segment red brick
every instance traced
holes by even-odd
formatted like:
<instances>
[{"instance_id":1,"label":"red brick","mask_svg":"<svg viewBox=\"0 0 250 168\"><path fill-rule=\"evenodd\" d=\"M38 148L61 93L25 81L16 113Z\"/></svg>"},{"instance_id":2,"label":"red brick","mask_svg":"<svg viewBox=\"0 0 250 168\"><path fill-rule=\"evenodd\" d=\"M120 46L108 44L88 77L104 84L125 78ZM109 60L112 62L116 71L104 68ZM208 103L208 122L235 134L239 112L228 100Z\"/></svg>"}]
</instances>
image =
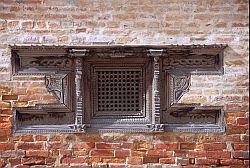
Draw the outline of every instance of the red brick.
<instances>
[{"instance_id":1,"label":"red brick","mask_svg":"<svg viewBox=\"0 0 250 168\"><path fill-rule=\"evenodd\" d=\"M224 143L212 143L208 144L205 144L203 145L205 150L222 150L227 148L227 145Z\"/></svg>"},{"instance_id":2,"label":"red brick","mask_svg":"<svg viewBox=\"0 0 250 168\"><path fill-rule=\"evenodd\" d=\"M176 164L179 165L184 166L189 165L189 159L179 158L177 158Z\"/></svg>"},{"instance_id":3,"label":"red brick","mask_svg":"<svg viewBox=\"0 0 250 168\"><path fill-rule=\"evenodd\" d=\"M47 141L47 136L41 135L36 135L35 138L36 141Z\"/></svg>"},{"instance_id":4,"label":"red brick","mask_svg":"<svg viewBox=\"0 0 250 168\"><path fill-rule=\"evenodd\" d=\"M80 143L73 145L73 148L76 149L86 149L95 148L95 143L87 142L85 143Z\"/></svg>"},{"instance_id":5,"label":"red brick","mask_svg":"<svg viewBox=\"0 0 250 168\"><path fill-rule=\"evenodd\" d=\"M41 143L20 143L17 145L17 149L30 150L39 150L43 148L43 144Z\"/></svg>"},{"instance_id":6,"label":"red brick","mask_svg":"<svg viewBox=\"0 0 250 168\"><path fill-rule=\"evenodd\" d=\"M126 159L124 158L102 158L101 161L103 163L126 163Z\"/></svg>"},{"instance_id":7,"label":"red brick","mask_svg":"<svg viewBox=\"0 0 250 168\"><path fill-rule=\"evenodd\" d=\"M0 102L0 109L3 108L10 108L11 107L11 103L9 102Z\"/></svg>"},{"instance_id":8,"label":"red brick","mask_svg":"<svg viewBox=\"0 0 250 168\"><path fill-rule=\"evenodd\" d=\"M8 143L0 143L0 150L14 150L14 144Z\"/></svg>"},{"instance_id":9,"label":"red brick","mask_svg":"<svg viewBox=\"0 0 250 168\"><path fill-rule=\"evenodd\" d=\"M247 135L243 135L242 138L242 142L249 142L249 136Z\"/></svg>"},{"instance_id":10,"label":"red brick","mask_svg":"<svg viewBox=\"0 0 250 168\"><path fill-rule=\"evenodd\" d=\"M113 148L113 145L109 143L96 143L96 148L99 149L109 149Z\"/></svg>"},{"instance_id":11,"label":"red brick","mask_svg":"<svg viewBox=\"0 0 250 168\"><path fill-rule=\"evenodd\" d=\"M130 151L128 150L116 150L115 153L115 157L125 157L130 156Z\"/></svg>"},{"instance_id":12,"label":"red brick","mask_svg":"<svg viewBox=\"0 0 250 168\"><path fill-rule=\"evenodd\" d=\"M159 161L160 164L175 164L175 159L173 158L160 158Z\"/></svg>"},{"instance_id":13,"label":"red brick","mask_svg":"<svg viewBox=\"0 0 250 168\"><path fill-rule=\"evenodd\" d=\"M242 125L248 125L249 123L249 118L238 118L237 120L237 124Z\"/></svg>"},{"instance_id":14,"label":"red brick","mask_svg":"<svg viewBox=\"0 0 250 168\"><path fill-rule=\"evenodd\" d=\"M180 149L183 150L192 150L196 148L196 144L194 143L181 143L180 145Z\"/></svg>"},{"instance_id":15,"label":"red brick","mask_svg":"<svg viewBox=\"0 0 250 168\"><path fill-rule=\"evenodd\" d=\"M155 144L155 148L158 149L174 150L177 150L178 148L178 144Z\"/></svg>"},{"instance_id":16,"label":"red brick","mask_svg":"<svg viewBox=\"0 0 250 168\"><path fill-rule=\"evenodd\" d=\"M99 157L105 156L103 157L108 156L114 156L114 150L91 150L90 152L90 156L101 156Z\"/></svg>"},{"instance_id":17,"label":"red brick","mask_svg":"<svg viewBox=\"0 0 250 168\"><path fill-rule=\"evenodd\" d=\"M12 123L10 122L2 122L4 123L0 123L0 128L5 129L11 129L12 127Z\"/></svg>"},{"instance_id":18,"label":"red brick","mask_svg":"<svg viewBox=\"0 0 250 168\"><path fill-rule=\"evenodd\" d=\"M8 161L13 168L15 166L21 164L21 159L19 158L9 158Z\"/></svg>"},{"instance_id":19,"label":"red brick","mask_svg":"<svg viewBox=\"0 0 250 168\"><path fill-rule=\"evenodd\" d=\"M223 152L225 151L208 151L207 153L207 157L209 158L213 158L216 159L214 158L220 159L224 159L222 158L228 159L226 158L231 158L231 153L229 152L225 152L227 151Z\"/></svg>"},{"instance_id":20,"label":"red brick","mask_svg":"<svg viewBox=\"0 0 250 168\"><path fill-rule=\"evenodd\" d=\"M84 158L63 158L62 161L63 164L70 164L79 163L83 163L87 160Z\"/></svg>"},{"instance_id":21,"label":"red brick","mask_svg":"<svg viewBox=\"0 0 250 168\"><path fill-rule=\"evenodd\" d=\"M6 158L15 158L24 157L25 156L25 152L23 150L21 151L17 150L19 151L15 150L12 150L8 151L2 151L1 153L1 157Z\"/></svg>"},{"instance_id":22,"label":"red brick","mask_svg":"<svg viewBox=\"0 0 250 168\"><path fill-rule=\"evenodd\" d=\"M218 159L214 159L200 158L196 158L195 160L195 164L202 165L215 165L219 163Z\"/></svg>"},{"instance_id":23,"label":"red brick","mask_svg":"<svg viewBox=\"0 0 250 168\"><path fill-rule=\"evenodd\" d=\"M109 168L126 168L126 166L124 165L110 165Z\"/></svg>"},{"instance_id":24,"label":"red brick","mask_svg":"<svg viewBox=\"0 0 250 168\"><path fill-rule=\"evenodd\" d=\"M249 144L233 144L233 149L236 150L241 150L245 151L249 150Z\"/></svg>"},{"instance_id":25,"label":"red brick","mask_svg":"<svg viewBox=\"0 0 250 168\"><path fill-rule=\"evenodd\" d=\"M30 151L26 151L26 156L29 157L33 156L40 157L48 157L49 153L50 152L42 150L40 151L36 151L32 150Z\"/></svg>"},{"instance_id":26,"label":"red brick","mask_svg":"<svg viewBox=\"0 0 250 168\"><path fill-rule=\"evenodd\" d=\"M232 165L243 165L244 164L243 160L231 159L222 159L224 160L220 160L220 164L223 165L229 165L227 166Z\"/></svg>"},{"instance_id":27,"label":"red brick","mask_svg":"<svg viewBox=\"0 0 250 168\"><path fill-rule=\"evenodd\" d=\"M45 158L45 161L46 165L53 165L51 166L55 165L56 159L57 158Z\"/></svg>"},{"instance_id":28,"label":"red brick","mask_svg":"<svg viewBox=\"0 0 250 168\"><path fill-rule=\"evenodd\" d=\"M143 164L154 163L159 163L159 157L143 157Z\"/></svg>"},{"instance_id":29,"label":"red brick","mask_svg":"<svg viewBox=\"0 0 250 168\"><path fill-rule=\"evenodd\" d=\"M189 153L189 157L195 157L193 158L202 157L206 157L207 156L207 152L205 151L190 151Z\"/></svg>"},{"instance_id":30,"label":"red brick","mask_svg":"<svg viewBox=\"0 0 250 168\"><path fill-rule=\"evenodd\" d=\"M27 158L23 158L21 159L21 163L24 165L38 165L45 164L45 159L44 158L34 157L31 157Z\"/></svg>"},{"instance_id":31,"label":"red brick","mask_svg":"<svg viewBox=\"0 0 250 168\"><path fill-rule=\"evenodd\" d=\"M78 156L86 156L90 153L86 150L76 150L78 151L73 151L73 155ZM71 151L70 150L70 152L71 152Z\"/></svg>"},{"instance_id":32,"label":"red brick","mask_svg":"<svg viewBox=\"0 0 250 168\"><path fill-rule=\"evenodd\" d=\"M57 143L52 143L47 147L50 149L67 149L69 146L69 144L58 143L56 142Z\"/></svg>"},{"instance_id":33,"label":"red brick","mask_svg":"<svg viewBox=\"0 0 250 168\"><path fill-rule=\"evenodd\" d=\"M12 118L11 116L0 116L0 123L3 122L10 122Z\"/></svg>"},{"instance_id":34,"label":"red brick","mask_svg":"<svg viewBox=\"0 0 250 168\"><path fill-rule=\"evenodd\" d=\"M238 151L237 152L233 152L233 158L242 159L249 159L249 150L248 152Z\"/></svg>"},{"instance_id":35,"label":"red brick","mask_svg":"<svg viewBox=\"0 0 250 168\"><path fill-rule=\"evenodd\" d=\"M0 129L0 135L2 136L6 135L10 135L11 134L11 130L9 129Z\"/></svg>"},{"instance_id":36,"label":"red brick","mask_svg":"<svg viewBox=\"0 0 250 168\"><path fill-rule=\"evenodd\" d=\"M33 21L26 21L22 22L22 28L33 28L34 24Z\"/></svg>"},{"instance_id":37,"label":"red brick","mask_svg":"<svg viewBox=\"0 0 250 168\"><path fill-rule=\"evenodd\" d=\"M17 100L18 99L18 95L2 95L2 99L3 101L8 100Z\"/></svg>"},{"instance_id":38,"label":"red brick","mask_svg":"<svg viewBox=\"0 0 250 168\"><path fill-rule=\"evenodd\" d=\"M61 136L59 135L53 135L55 136L51 136L49 139L49 141L54 142L60 142L61 140Z\"/></svg>"},{"instance_id":39,"label":"red brick","mask_svg":"<svg viewBox=\"0 0 250 168\"><path fill-rule=\"evenodd\" d=\"M186 151L185 151L178 150L174 151L174 156L177 157L187 157L188 154L190 154ZM197 152L192 153L195 155L196 153Z\"/></svg>"},{"instance_id":40,"label":"red brick","mask_svg":"<svg viewBox=\"0 0 250 168\"><path fill-rule=\"evenodd\" d=\"M134 142L133 145L133 149L138 150L140 150L147 149L147 145L148 147L147 143L139 142Z\"/></svg>"},{"instance_id":41,"label":"red brick","mask_svg":"<svg viewBox=\"0 0 250 168\"><path fill-rule=\"evenodd\" d=\"M121 148L128 149L132 149L133 148L133 144L131 143L122 143L121 146Z\"/></svg>"},{"instance_id":42,"label":"red brick","mask_svg":"<svg viewBox=\"0 0 250 168\"><path fill-rule=\"evenodd\" d=\"M146 156L146 154L147 150L132 150L131 152L131 156L138 156L139 157Z\"/></svg>"},{"instance_id":43,"label":"red brick","mask_svg":"<svg viewBox=\"0 0 250 168\"><path fill-rule=\"evenodd\" d=\"M159 156L157 157L168 157L172 156L172 152L170 151L156 150L148 150L147 155L148 156L155 157Z\"/></svg>"},{"instance_id":44,"label":"red brick","mask_svg":"<svg viewBox=\"0 0 250 168\"><path fill-rule=\"evenodd\" d=\"M34 140L33 135L24 135L22 136L21 137L21 141L29 142L33 142Z\"/></svg>"},{"instance_id":45,"label":"red brick","mask_svg":"<svg viewBox=\"0 0 250 168\"><path fill-rule=\"evenodd\" d=\"M143 164L143 160L142 157L129 157L127 161L128 164L135 165L139 165Z\"/></svg>"},{"instance_id":46,"label":"red brick","mask_svg":"<svg viewBox=\"0 0 250 168\"><path fill-rule=\"evenodd\" d=\"M244 165L250 166L249 165L249 160L244 160Z\"/></svg>"},{"instance_id":47,"label":"red brick","mask_svg":"<svg viewBox=\"0 0 250 168\"><path fill-rule=\"evenodd\" d=\"M3 168L6 164L4 160L5 159L1 159L0 157L0 167Z\"/></svg>"}]
</instances>

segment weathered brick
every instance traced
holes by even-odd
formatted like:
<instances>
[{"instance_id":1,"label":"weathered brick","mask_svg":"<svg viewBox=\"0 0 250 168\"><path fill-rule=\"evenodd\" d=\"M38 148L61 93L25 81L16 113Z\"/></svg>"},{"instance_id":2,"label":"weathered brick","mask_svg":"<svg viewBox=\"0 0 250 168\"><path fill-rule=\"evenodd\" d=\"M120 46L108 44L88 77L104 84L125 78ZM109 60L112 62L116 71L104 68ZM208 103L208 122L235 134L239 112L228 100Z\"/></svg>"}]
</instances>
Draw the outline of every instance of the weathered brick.
<instances>
[{"instance_id":1,"label":"weathered brick","mask_svg":"<svg viewBox=\"0 0 250 168\"><path fill-rule=\"evenodd\" d=\"M21 141L28 142L34 142L34 140L33 135L24 135L22 136L21 137Z\"/></svg>"},{"instance_id":2,"label":"weathered brick","mask_svg":"<svg viewBox=\"0 0 250 168\"><path fill-rule=\"evenodd\" d=\"M248 125L249 123L249 118L238 118L237 120L237 124L242 125Z\"/></svg>"},{"instance_id":3,"label":"weathered brick","mask_svg":"<svg viewBox=\"0 0 250 168\"><path fill-rule=\"evenodd\" d=\"M175 159L173 158L160 158L159 161L160 164L175 164Z\"/></svg>"},{"instance_id":4,"label":"weathered brick","mask_svg":"<svg viewBox=\"0 0 250 168\"><path fill-rule=\"evenodd\" d=\"M240 159L249 159L249 150L248 152L242 151L236 151L238 152L234 152L232 153L233 157L233 158Z\"/></svg>"},{"instance_id":5,"label":"weathered brick","mask_svg":"<svg viewBox=\"0 0 250 168\"><path fill-rule=\"evenodd\" d=\"M243 165L244 164L243 160L233 159L222 159L221 161L220 159L220 164L223 165Z\"/></svg>"},{"instance_id":6,"label":"weathered brick","mask_svg":"<svg viewBox=\"0 0 250 168\"><path fill-rule=\"evenodd\" d=\"M6 164L4 160L5 159L1 159L0 157L0 167L4 167Z\"/></svg>"},{"instance_id":7,"label":"weathered brick","mask_svg":"<svg viewBox=\"0 0 250 168\"><path fill-rule=\"evenodd\" d=\"M130 151L128 150L116 150L115 153L115 157L125 157L130 156Z\"/></svg>"},{"instance_id":8,"label":"weathered brick","mask_svg":"<svg viewBox=\"0 0 250 168\"><path fill-rule=\"evenodd\" d=\"M77 151L73 151L73 155L78 156L86 156L90 153L86 150L79 150ZM70 150L70 152L71 152L71 151ZM68 154L69 154L69 153L68 152Z\"/></svg>"},{"instance_id":9,"label":"weathered brick","mask_svg":"<svg viewBox=\"0 0 250 168\"><path fill-rule=\"evenodd\" d=\"M196 144L194 143L181 143L180 145L180 149L183 150L191 150L196 148Z\"/></svg>"},{"instance_id":10,"label":"weathered brick","mask_svg":"<svg viewBox=\"0 0 250 168\"><path fill-rule=\"evenodd\" d=\"M155 148L158 149L174 150L177 150L178 148L178 144L155 144Z\"/></svg>"},{"instance_id":11,"label":"weathered brick","mask_svg":"<svg viewBox=\"0 0 250 168\"><path fill-rule=\"evenodd\" d=\"M91 150L90 152L90 156L101 156L99 157L104 156L104 157L107 156L114 156L114 150Z\"/></svg>"},{"instance_id":12,"label":"weathered brick","mask_svg":"<svg viewBox=\"0 0 250 168\"><path fill-rule=\"evenodd\" d=\"M203 145L205 150L222 150L227 148L227 145L224 143L212 143L208 144L205 144Z\"/></svg>"},{"instance_id":13,"label":"weathered brick","mask_svg":"<svg viewBox=\"0 0 250 168\"><path fill-rule=\"evenodd\" d=\"M233 149L236 150L241 150L245 151L249 150L249 144L233 144Z\"/></svg>"},{"instance_id":14,"label":"weathered brick","mask_svg":"<svg viewBox=\"0 0 250 168\"><path fill-rule=\"evenodd\" d=\"M195 164L202 165L215 165L219 164L219 160L218 159L214 159L202 158L196 158L195 160Z\"/></svg>"},{"instance_id":15,"label":"weathered brick","mask_svg":"<svg viewBox=\"0 0 250 168\"><path fill-rule=\"evenodd\" d=\"M14 150L14 144L10 143L0 143L0 151L3 150Z\"/></svg>"},{"instance_id":16,"label":"weathered brick","mask_svg":"<svg viewBox=\"0 0 250 168\"><path fill-rule=\"evenodd\" d=\"M143 157L143 164L154 163L159 163L159 157Z\"/></svg>"},{"instance_id":17,"label":"weathered brick","mask_svg":"<svg viewBox=\"0 0 250 168\"><path fill-rule=\"evenodd\" d=\"M18 95L2 95L2 100L6 101L7 100L17 100L18 99Z\"/></svg>"},{"instance_id":18,"label":"weathered brick","mask_svg":"<svg viewBox=\"0 0 250 168\"><path fill-rule=\"evenodd\" d=\"M80 143L73 145L73 148L76 149L87 149L94 148L95 147L95 143L88 142L86 143Z\"/></svg>"},{"instance_id":19,"label":"weathered brick","mask_svg":"<svg viewBox=\"0 0 250 168\"><path fill-rule=\"evenodd\" d=\"M55 142L56 143L50 143L48 147L50 149L67 149L69 146L69 144L67 144Z\"/></svg>"},{"instance_id":20,"label":"weathered brick","mask_svg":"<svg viewBox=\"0 0 250 168\"><path fill-rule=\"evenodd\" d=\"M22 151L18 150L12 150L8 151L2 151L1 153L1 157L6 158L15 158L24 157L25 156L25 152L21 150Z\"/></svg>"},{"instance_id":21,"label":"weathered brick","mask_svg":"<svg viewBox=\"0 0 250 168\"><path fill-rule=\"evenodd\" d=\"M47 136L41 135L36 135L35 138L36 141L47 141Z\"/></svg>"},{"instance_id":22,"label":"weathered brick","mask_svg":"<svg viewBox=\"0 0 250 168\"><path fill-rule=\"evenodd\" d=\"M170 151L156 150L148 150L147 152L147 156L155 157L159 156L157 157L168 157L172 156L172 152Z\"/></svg>"},{"instance_id":23,"label":"weathered brick","mask_svg":"<svg viewBox=\"0 0 250 168\"><path fill-rule=\"evenodd\" d=\"M103 163L126 163L126 159L124 158L102 158L101 161Z\"/></svg>"},{"instance_id":24,"label":"weathered brick","mask_svg":"<svg viewBox=\"0 0 250 168\"><path fill-rule=\"evenodd\" d=\"M8 161L13 168L15 166L21 164L21 159L19 158L9 158Z\"/></svg>"},{"instance_id":25,"label":"weathered brick","mask_svg":"<svg viewBox=\"0 0 250 168\"><path fill-rule=\"evenodd\" d=\"M84 163L86 159L84 158L63 158L62 161L63 164L69 164L80 163Z\"/></svg>"},{"instance_id":26,"label":"weathered brick","mask_svg":"<svg viewBox=\"0 0 250 168\"><path fill-rule=\"evenodd\" d=\"M189 165L189 159L179 158L178 157L176 162L178 166L179 165L184 166Z\"/></svg>"},{"instance_id":27,"label":"weathered brick","mask_svg":"<svg viewBox=\"0 0 250 168\"><path fill-rule=\"evenodd\" d=\"M42 150L37 151L31 150L32 151L29 150L27 151L26 152L26 156L29 157L48 157L49 153L48 151Z\"/></svg>"},{"instance_id":28,"label":"weathered brick","mask_svg":"<svg viewBox=\"0 0 250 168\"><path fill-rule=\"evenodd\" d=\"M143 164L143 158L141 157L130 157L127 159L127 163L133 165L139 165Z\"/></svg>"},{"instance_id":29,"label":"weathered brick","mask_svg":"<svg viewBox=\"0 0 250 168\"><path fill-rule=\"evenodd\" d=\"M109 143L96 143L96 148L99 149L109 149L113 148L113 145Z\"/></svg>"},{"instance_id":30,"label":"weathered brick","mask_svg":"<svg viewBox=\"0 0 250 168\"><path fill-rule=\"evenodd\" d=\"M45 164L45 159L44 158L34 157L31 157L27 158L23 158L21 159L21 163L24 165L41 165Z\"/></svg>"},{"instance_id":31,"label":"weathered brick","mask_svg":"<svg viewBox=\"0 0 250 168\"><path fill-rule=\"evenodd\" d=\"M41 143L20 143L17 145L17 149L30 150L41 150L43 148L43 144Z\"/></svg>"},{"instance_id":32,"label":"weathered brick","mask_svg":"<svg viewBox=\"0 0 250 168\"><path fill-rule=\"evenodd\" d=\"M137 157L141 157L146 156L146 154L147 150L132 150L131 152L131 156Z\"/></svg>"}]
</instances>

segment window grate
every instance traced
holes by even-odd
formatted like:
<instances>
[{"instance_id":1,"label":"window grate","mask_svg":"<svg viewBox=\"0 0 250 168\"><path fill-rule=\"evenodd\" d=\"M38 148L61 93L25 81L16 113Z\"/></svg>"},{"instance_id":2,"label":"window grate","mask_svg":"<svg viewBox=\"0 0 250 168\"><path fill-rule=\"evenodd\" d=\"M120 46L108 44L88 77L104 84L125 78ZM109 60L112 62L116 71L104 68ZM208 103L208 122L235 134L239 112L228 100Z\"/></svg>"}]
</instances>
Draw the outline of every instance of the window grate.
<instances>
[{"instance_id":1,"label":"window grate","mask_svg":"<svg viewBox=\"0 0 250 168\"><path fill-rule=\"evenodd\" d=\"M126 115L142 115L142 100L143 76L142 69L130 68L129 67L123 68L113 67L111 68L103 68L101 69L95 68L95 98L94 102L95 112L94 112L96 116L111 115L119 116Z\"/></svg>"}]
</instances>

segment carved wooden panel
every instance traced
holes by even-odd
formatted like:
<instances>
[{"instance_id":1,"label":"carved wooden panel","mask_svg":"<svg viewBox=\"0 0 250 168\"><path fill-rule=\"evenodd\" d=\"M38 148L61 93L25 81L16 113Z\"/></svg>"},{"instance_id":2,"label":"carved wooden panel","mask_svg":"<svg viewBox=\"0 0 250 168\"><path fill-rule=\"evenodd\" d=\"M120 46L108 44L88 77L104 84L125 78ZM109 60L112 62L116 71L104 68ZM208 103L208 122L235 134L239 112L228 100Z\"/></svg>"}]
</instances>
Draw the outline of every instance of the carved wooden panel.
<instances>
[{"instance_id":1,"label":"carved wooden panel","mask_svg":"<svg viewBox=\"0 0 250 168\"><path fill-rule=\"evenodd\" d=\"M85 123L89 124L88 131L122 131L131 132L141 131L145 132L149 129L146 125L152 123L152 110L151 106L152 92L152 74L152 60L146 57L140 57L135 60L132 58L111 58L106 56L105 58L90 57L84 59L84 74L86 75L84 79L84 90L85 92L84 97L86 97L85 102Z\"/></svg>"},{"instance_id":2,"label":"carved wooden panel","mask_svg":"<svg viewBox=\"0 0 250 168\"><path fill-rule=\"evenodd\" d=\"M225 45L140 45L123 45L50 46L37 45L17 46L12 47L12 57L13 75L44 75L44 84L51 93L58 99L58 103L52 104L38 104L34 107L15 108L14 125L14 132L21 133L66 132L104 131L133 132L159 132L166 131L189 132L224 132L224 115L222 107L202 107L196 104L177 104L180 99L189 89L190 85L191 75L196 75L223 74L223 52Z\"/></svg>"}]
</instances>

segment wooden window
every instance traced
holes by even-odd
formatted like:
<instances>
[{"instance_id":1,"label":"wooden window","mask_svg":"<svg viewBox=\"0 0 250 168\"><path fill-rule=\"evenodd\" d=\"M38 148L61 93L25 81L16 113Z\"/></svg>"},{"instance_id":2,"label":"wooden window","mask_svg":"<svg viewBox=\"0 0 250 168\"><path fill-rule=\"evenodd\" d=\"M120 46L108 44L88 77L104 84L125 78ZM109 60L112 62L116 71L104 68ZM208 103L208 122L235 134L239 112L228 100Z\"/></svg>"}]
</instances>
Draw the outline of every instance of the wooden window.
<instances>
[{"instance_id":1,"label":"wooden window","mask_svg":"<svg viewBox=\"0 0 250 168\"><path fill-rule=\"evenodd\" d=\"M191 75L198 75L223 74L223 51L226 46L222 45L194 46L196 45L183 46L165 45L154 46L146 45L142 46L116 45L104 45L102 46L12 46L12 54L13 76L22 75L41 75L45 76L45 85L50 93L51 91L58 100L58 103L52 104L38 104L34 107L29 107L15 108L14 125L14 132L18 133L29 132L33 133L50 132L80 132L93 131L116 132L160 132L164 131L187 132L224 132L224 115L222 107L212 106L201 106L197 104L179 104L178 102L183 95L189 90Z\"/></svg>"}]
</instances>

